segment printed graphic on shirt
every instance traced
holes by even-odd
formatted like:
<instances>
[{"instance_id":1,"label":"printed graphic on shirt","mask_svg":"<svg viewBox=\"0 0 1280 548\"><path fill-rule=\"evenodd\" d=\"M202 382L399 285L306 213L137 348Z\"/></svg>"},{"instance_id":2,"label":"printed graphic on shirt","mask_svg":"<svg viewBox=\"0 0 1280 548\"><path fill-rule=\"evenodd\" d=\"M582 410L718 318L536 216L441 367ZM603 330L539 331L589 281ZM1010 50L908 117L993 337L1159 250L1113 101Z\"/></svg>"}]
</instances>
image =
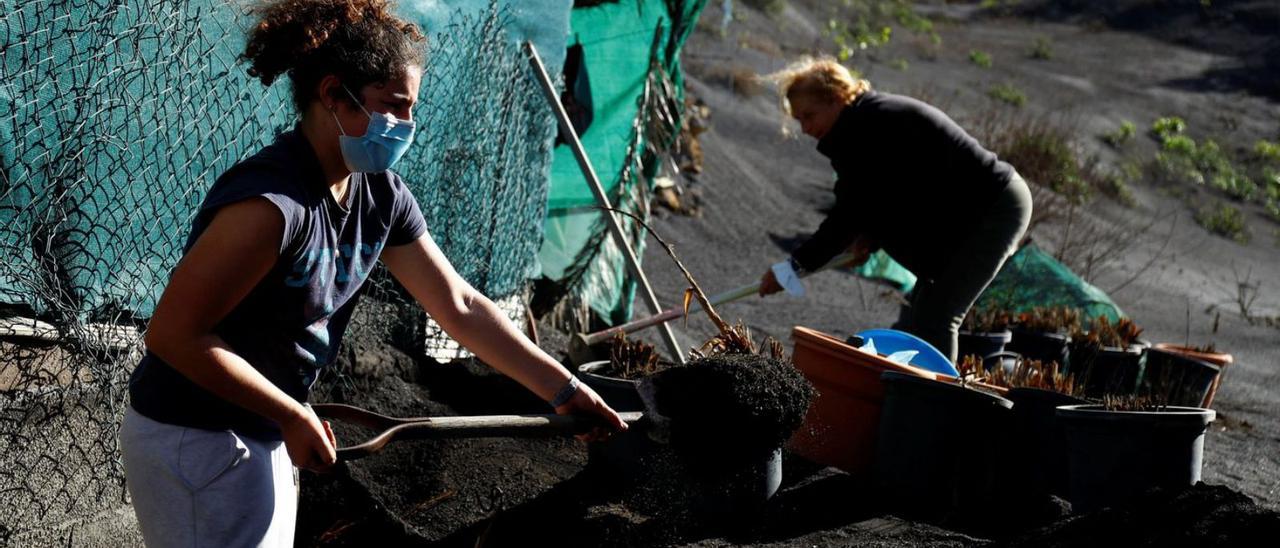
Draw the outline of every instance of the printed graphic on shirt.
<instances>
[{"instance_id":1,"label":"printed graphic on shirt","mask_svg":"<svg viewBox=\"0 0 1280 548\"><path fill-rule=\"evenodd\" d=\"M305 251L293 265L291 274L285 278L284 283L289 288L308 288L308 294L313 297L304 303L304 318L313 318L296 342L300 357L304 358L311 366L330 363L336 351L332 341L338 339L340 334L331 333L330 321L336 310L353 298L374 267L379 255L381 244L343 244L333 248L316 248ZM313 377L316 371L309 371L308 377Z\"/></svg>"}]
</instances>

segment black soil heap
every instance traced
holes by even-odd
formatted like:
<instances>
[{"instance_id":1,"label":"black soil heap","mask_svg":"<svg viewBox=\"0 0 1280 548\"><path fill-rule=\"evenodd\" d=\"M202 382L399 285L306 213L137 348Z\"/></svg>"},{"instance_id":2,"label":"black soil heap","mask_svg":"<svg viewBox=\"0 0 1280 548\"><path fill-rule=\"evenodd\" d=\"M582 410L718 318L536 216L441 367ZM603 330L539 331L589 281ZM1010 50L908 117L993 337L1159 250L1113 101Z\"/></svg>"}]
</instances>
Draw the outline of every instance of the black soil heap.
<instances>
[{"instance_id":1,"label":"black soil heap","mask_svg":"<svg viewBox=\"0 0 1280 548\"><path fill-rule=\"evenodd\" d=\"M692 361L687 366L667 369L653 376L657 411L671 420L670 440L671 448L685 455L718 454L738 454L744 457L770 453L782 445L802 423L814 393L812 386L791 364L756 355L714 355Z\"/></svg>"}]
</instances>

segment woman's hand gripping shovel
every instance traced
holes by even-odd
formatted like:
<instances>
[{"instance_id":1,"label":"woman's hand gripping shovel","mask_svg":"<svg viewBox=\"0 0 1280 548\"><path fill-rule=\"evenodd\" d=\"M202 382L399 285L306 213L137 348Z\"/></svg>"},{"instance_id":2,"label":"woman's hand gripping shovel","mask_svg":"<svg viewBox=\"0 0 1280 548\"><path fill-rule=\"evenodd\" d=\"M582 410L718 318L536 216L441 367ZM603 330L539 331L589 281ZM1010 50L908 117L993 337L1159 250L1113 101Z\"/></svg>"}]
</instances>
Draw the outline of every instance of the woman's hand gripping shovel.
<instances>
[{"instance_id":1,"label":"woman's hand gripping shovel","mask_svg":"<svg viewBox=\"0 0 1280 548\"><path fill-rule=\"evenodd\" d=\"M561 435L580 435L606 425L603 419L595 416L545 414L521 415L453 416L408 418L391 417L346 404L323 403L310 405L320 418L364 427L376 431L374 435L358 443L337 448L337 462L353 461L375 454L394 441L430 439L500 437L545 437ZM644 412L618 413L630 428L643 428L650 437L660 443L666 443L668 419L656 412L653 382L646 378L638 382L638 389L646 407Z\"/></svg>"}]
</instances>

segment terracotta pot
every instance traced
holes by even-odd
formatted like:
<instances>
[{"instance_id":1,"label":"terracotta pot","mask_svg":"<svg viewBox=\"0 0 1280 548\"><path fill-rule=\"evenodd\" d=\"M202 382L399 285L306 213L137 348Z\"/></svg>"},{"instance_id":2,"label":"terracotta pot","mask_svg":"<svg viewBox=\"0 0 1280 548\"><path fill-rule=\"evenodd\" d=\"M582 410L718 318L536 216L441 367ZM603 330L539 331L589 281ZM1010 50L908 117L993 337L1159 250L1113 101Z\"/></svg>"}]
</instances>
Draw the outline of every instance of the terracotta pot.
<instances>
[{"instance_id":1,"label":"terracotta pot","mask_svg":"<svg viewBox=\"0 0 1280 548\"><path fill-rule=\"evenodd\" d=\"M885 391L880 379L883 372L893 371L928 379L936 379L939 375L921 368L892 362L884 358L858 349L833 336L808 328L796 326L791 334L794 344L792 360L795 365L815 387L817 393L802 425L789 441L789 448L797 454L818 463L841 468L860 480L869 480L875 457L875 449Z\"/></svg>"}]
</instances>

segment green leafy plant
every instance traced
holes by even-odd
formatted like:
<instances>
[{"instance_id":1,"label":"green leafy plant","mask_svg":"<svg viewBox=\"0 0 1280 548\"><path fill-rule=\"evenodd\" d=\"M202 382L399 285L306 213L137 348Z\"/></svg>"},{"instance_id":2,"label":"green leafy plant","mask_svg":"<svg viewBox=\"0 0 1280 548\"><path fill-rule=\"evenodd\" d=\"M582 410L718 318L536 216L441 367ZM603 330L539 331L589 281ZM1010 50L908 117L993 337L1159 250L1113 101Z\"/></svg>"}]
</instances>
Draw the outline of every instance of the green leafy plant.
<instances>
[{"instance_id":1,"label":"green leafy plant","mask_svg":"<svg viewBox=\"0 0 1280 548\"><path fill-rule=\"evenodd\" d=\"M1221 202L1203 207L1196 212L1195 217L1196 222L1212 233L1228 238L1243 244L1248 243L1250 239L1243 212L1234 206Z\"/></svg>"},{"instance_id":2,"label":"green leafy plant","mask_svg":"<svg viewBox=\"0 0 1280 548\"><path fill-rule=\"evenodd\" d=\"M988 90L988 96L993 99L1010 105L1016 107L1021 107L1026 104L1027 98L1025 93L1010 83L1003 83L994 86Z\"/></svg>"},{"instance_id":3,"label":"green leafy plant","mask_svg":"<svg viewBox=\"0 0 1280 548\"><path fill-rule=\"evenodd\" d=\"M891 41L895 27L904 29L917 35L927 36L934 45L941 44L941 38L937 33L931 20L917 12L913 3L907 0L844 0L838 3L830 3L831 14L827 21L826 33L836 46L836 58L847 60L859 51L881 47Z\"/></svg>"},{"instance_id":4,"label":"green leafy plant","mask_svg":"<svg viewBox=\"0 0 1280 548\"><path fill-rule=\"evenodd\" d=\"M1255 143L1253 150L1255 156L1259 159L1267 162L1280 163L1280 142L1272 142L1265 140L1260 140Z\"/></svg>"},{"instance_id":5,"label":"green leafy plant","mask_svg":"<svg viewBox=\"0 0 1280 548\"><path fill-rule=\"evenodd\" d=\"M1103 176L1099 182L1098 186L1102 193L1124 206L1131 208L1137 206L1137 200L1128 184L1134 177L1124 169L1119 169Z\"/></svg>"},{"instance_id":6,"label":"green leafy plant","mask_svg":"<svg viewBox=\"0 0 1280 548\"><path fill-rule=\"evenodd\" d=\"M1132 122L1128 120L1123 120L1119 126L1114 130L1103 135L1104 141L1114 148L1118 148L1133 140L1136 135L1136 125Z\"/></svg>"},{"instance_id":7,"label":"green leafy plant","mask_svg":"<svg viewBox=\"0 0 1280 548\"><path fill-rule=\"evenodd\" d=\"M1158 119L1153 122L1151 129L1152 134L1161 142L1165 141L1168 137L1183 133L1186 128L1186 123L1181 118L1174 116L1169 117L1163 117Z\"/></svg>"},{"instance_id":8,"label":"green leafy plant","mask_svg":"<svg viewBox=\"0 0 1280 548\"><path fill-rule=\"evenodd\" d=\"M1053 56L1052 44L1048 37L1040 36L1035 39L1029 55L1032 59L1043 60L1050 60Z\"/></svg>"},{"instance_id":9,"label":"green leafy plant","mask_svg":"<svg viewBox=\"0 0 1280 548\"><path fill-rule=\"evenodd\" d=\"M990 68L992 65L992 60L989 54L980 50L971 50L969 53L969 60L974 64L982 68Z\"/></svg>"}]
</instances>

